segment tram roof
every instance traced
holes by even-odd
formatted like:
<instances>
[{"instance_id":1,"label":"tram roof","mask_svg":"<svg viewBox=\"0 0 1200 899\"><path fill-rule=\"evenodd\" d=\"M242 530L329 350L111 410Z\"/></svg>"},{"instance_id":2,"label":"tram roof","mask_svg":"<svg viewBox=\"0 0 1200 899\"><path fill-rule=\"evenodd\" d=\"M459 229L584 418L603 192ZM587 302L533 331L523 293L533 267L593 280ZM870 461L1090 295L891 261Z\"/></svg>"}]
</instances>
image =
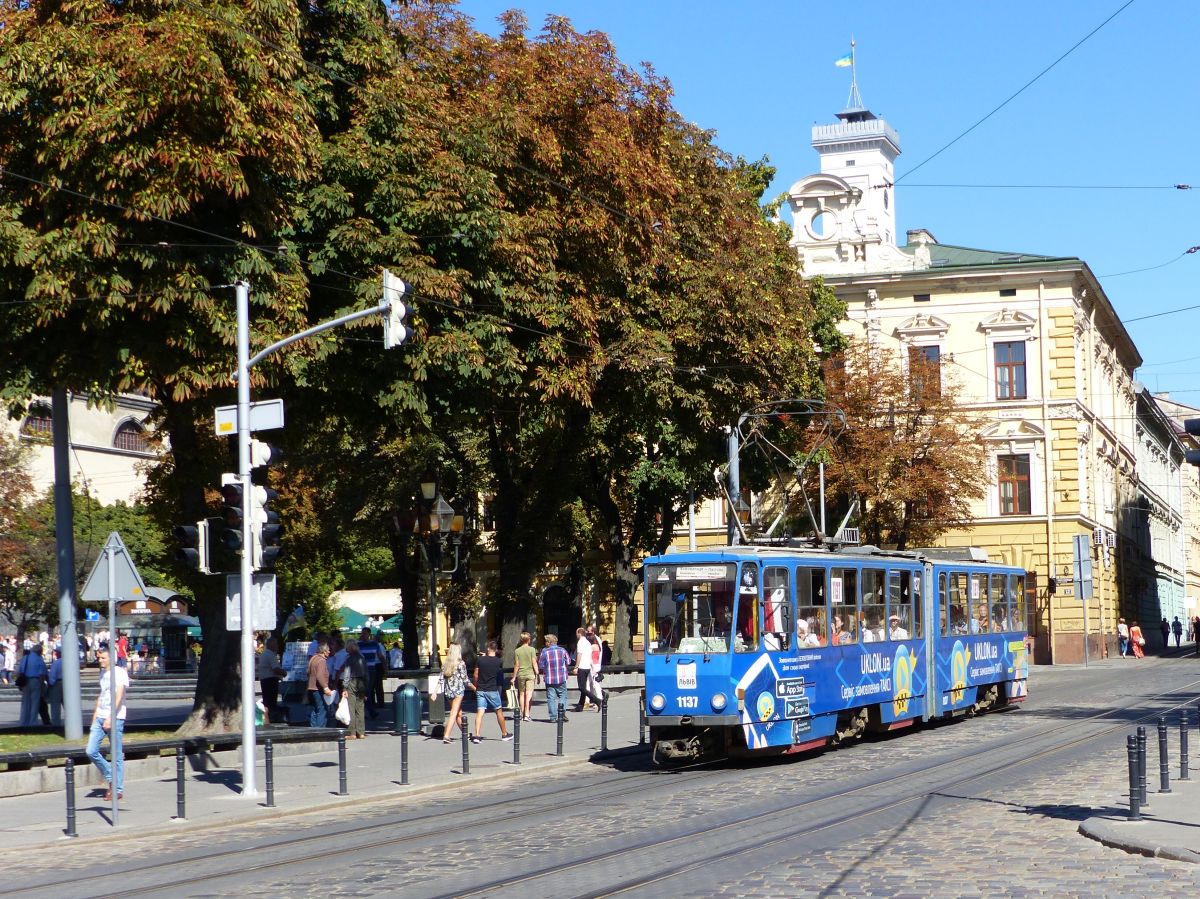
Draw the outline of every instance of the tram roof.
<instances>
[{"instance_id":1,"label":"tram roof","mask_svg":"<svg viewBox=\"0 0 1200 899\"><path fill-rule=\"evenodd\" d=\"M692 560L722 558L793 558L799 556L815 556L828 558L867 559L877 560L889 558L920 562L954 562L1001 567L1007 567L1002 562L990 560L986 552L979 547L927 547L904 550L883 549L872 545L847 545L832 549L807 545L789 545L741 544L669 553L671 558L681 560ZM665 558L656 555L655 559Z\"/></svg>"}]
</instances>

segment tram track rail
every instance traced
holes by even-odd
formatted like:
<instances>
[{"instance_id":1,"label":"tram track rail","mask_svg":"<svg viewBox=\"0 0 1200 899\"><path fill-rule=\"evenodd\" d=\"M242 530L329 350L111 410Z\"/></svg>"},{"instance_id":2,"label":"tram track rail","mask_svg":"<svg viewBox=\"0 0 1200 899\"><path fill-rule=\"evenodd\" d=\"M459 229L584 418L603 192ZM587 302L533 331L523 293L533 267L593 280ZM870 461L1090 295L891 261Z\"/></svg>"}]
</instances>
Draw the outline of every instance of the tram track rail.
<instances>
[{"instance_id":1,"label":"tram track rail","mask_svg":"<svg viewBox=\"0 0 1200 899\"><path fill-rule=\"evenodd\" d=\"M409 818L394 815L366 824L335 826L305 834L136 864L114 866L110 874L124 879L168 870L175 872L168 883L137 888L141 896L209 884L225 879L280 870L301 862L318 862L327 859L345 863L348 857L420 841L436 847L444 837L469 838L473 826L463 824L459 809ZM743 768L715 768L728 759L714 759L661 772L662 784L646 784L650 771L639 771L583 784L567 785L514 806L509 795L472 805L473 819L487 821L487 812L503 812L492 823L507 828L518 822L526 826L570 803L575 795L594 797L600 788L606 802L663 788L674 789L688 784L715 785L744 776ZM761 811L714 825L695 827L677 835L652 839L453 891L444 896L478 896L554 877L561 894L561 876L580 868L737 829L764 818ZM887 811L928 796L931 791L919 791L907 797L765 838L759 828L751 845L735 845L719 853L657 872L651 877L625 880L607 890L578 894L584 897L618 895L730 858ZM940 790L951 789L1073 747L1189 704L1182 701L1048 748L939 785ZM841 792L789 804L769 812L770 818L809 809L836 798L851 797L914 778L924 778L966 761L960 755L926 767L873 779ZM990 751L1006 750L1115 716L1120 710L1111 709L1089 716L1037 729L1007 734L1002 742L989 746ZM62 889L95 881L89 870L73 877L38 879L41 888ZM1167 691L1139 698L1141 705L1200 686L1200 679ZM270 853L285 853L284 857L266 859L230 869L230 862ZM800 760L772 758L757 763L763 767L794 764ZM203 865L203 871L191 876L178 870ZM369 837L346 845L343 840L356 837ZM373 800L368 806L377 808L384 803ZM384 831L386 836L369 838Z\"/></svg>"}]
</instances>

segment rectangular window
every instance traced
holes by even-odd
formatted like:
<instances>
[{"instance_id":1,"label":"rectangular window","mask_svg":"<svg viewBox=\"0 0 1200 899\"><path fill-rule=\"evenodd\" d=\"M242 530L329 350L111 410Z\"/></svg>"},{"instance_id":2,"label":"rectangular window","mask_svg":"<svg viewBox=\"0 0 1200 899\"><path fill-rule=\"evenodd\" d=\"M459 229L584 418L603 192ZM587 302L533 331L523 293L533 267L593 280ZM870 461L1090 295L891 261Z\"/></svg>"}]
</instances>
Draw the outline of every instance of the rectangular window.
<instances>
[{"instance_id":1,"label":"rectangular window","mask_svg":"<svg viewBox=\"0 0 1200 899\"><path fill-rule=\"evenodd\" d=\"M999 342L994 345L995 357L996 397L999 400L1010 399L1023 399L1027 398L1025 360L1025 344L1022 340L1010 342Z\"/></svg>"},{"instance_id":2,"label":"rectangular window","mask_svg":"<svg viewBox=\"0 0 1200 899\"><path fill-rule=\"evenodd\" d=\"M917 294L913 296L914 302L929 302L931 298L931 295L927 293L923 294Z\"/></svg>"},{"instance_id":3,"label":"rectangular window","mask_svg":"<svg viewBox=\"0 0 1200 899\"><path fill-rule=\"evenodd\" d=\"M881 642L886 639L886 624L885 571L867 568L863 568L861 575L861 587L862 591L860 627L862 642Z\"/></svg>"},{"instance_id":4,"label":"rectangular window","mask_svg":"<svg viewBox=\"0 0 1200 899\"><path fill-rule=\"evenodd\" d=\"M1020 455L1003 455L997 457L999 496L999 509L1001 515L1031 515L1030 478L1030 465L1029 454Z\"/></svg>"},{"instance_id":5,"label":"rectangular window","mask_svg":"<svg viewBox=\"0 0 1200 899\"><path fill-rule=\"evenodd\" d=\"M857 605L858 599L857 576L858 572L854 569L836 568L831 570L830 587L830 600L832 621L831 634L831 645L853 644L858 642L857 625Z\"/></svg>"},{"instance_id":6,"label":"rectangular window","mask_svg":"<svg viewBox=\"0 0 1200 899\"><path fill-rule=\"evenodd\" d=\"M1017 292L1015 288L1003 288L999 290L999 296L1004 297L1015 297Z\"/></svg>"},{"instance_id":7,"label":"rectangular window","mask_svg":"<svg viewBox=\"0 0 1200 899\"><path fill-rule=\"evenodd\" d=\"M770 651L787 650L791 648L792 619L792 601L789 570L783 567L767 567L764 572L763 613L762 631L763 637L763 648Z\"/></svg>"},{"instance_id":8,"label":"rectangular window","mask_svg":"<svg viewBox=\"0 0 1200 899\"><path fill-rule=\"evenodd\" d=\"M919 629L916 629L913 612L913 595L911 588L913 573L909 571L899 571L893 570L889 572L888 589L888 612L887 639L895 641L906 640L919 635Z\"/></svg>"},{"instance_id":9,"label":"rectangular window","mask_svg":"<svg viewBox=\"0 0 1200 899\"><path fill-rule=\"evenodd\" d=\"M724 653L728 651L733 619L735 596L735 569L732 564L703 563L699 564L647 566L646 583L647 600L646 617L650 653L669 654L677 652Z\"/></svg>"},{"instance_id":10,"label":"rectangular window","mask_svg":"<svg viewBox=\"0 0 1200 899\"><path fill-rule=\"evenodd\" d=\"M991 575L990 599L992 604L991 609L990 623L992 632L1001 632L1014 629L1009 626L1009 614L1007 590L1007 578L1003 575Z\"/></svg>"},{"instance_id":11,"label":"rectangular window","mask_svg":"<svg viewBox=\"0 0 1200 899\"><path fill-rule=\"evenodd\" d=\"M926 398L939 396L941 392L940 367L940 347L936 345L929 346L913 346L909 348L909 374L913 397L918 400Z\"/></svg>"},{"instance_id":12,"label":"rectangular window","mask_svg":"<svg viewBox=\"0 0 1200 899\"><path fill-rule=\"evenodd\" d=\"M950 635L966 635L969 631L967 614L968 604L968 575L964 572L953 572L950 576L949 592L947 597L949 628Z\"/></svg>"},{"instance_id":13,"label":"rectangular window","mask_svg":"<svg viewBox=\"0 0 1200 899\"><path fill-rule=\"evenodd\" d=\"M797 612L798 648L813 648L827 645L825 593L825 570L821 568L799 568L797 572Z\"/></svg>"},{"instance_id":14,"label":"rectangular window","mask_svg":"<svg viewBox=\"0 0 1200 899\"><path fill-rule=\"evenodd\" d=\"M758 609L759 591L758 580L759 570L756 563L743 563L741 567L735 617L734 652L756 652L759 644L758 633Z\"/></svg>"}]
</instances>

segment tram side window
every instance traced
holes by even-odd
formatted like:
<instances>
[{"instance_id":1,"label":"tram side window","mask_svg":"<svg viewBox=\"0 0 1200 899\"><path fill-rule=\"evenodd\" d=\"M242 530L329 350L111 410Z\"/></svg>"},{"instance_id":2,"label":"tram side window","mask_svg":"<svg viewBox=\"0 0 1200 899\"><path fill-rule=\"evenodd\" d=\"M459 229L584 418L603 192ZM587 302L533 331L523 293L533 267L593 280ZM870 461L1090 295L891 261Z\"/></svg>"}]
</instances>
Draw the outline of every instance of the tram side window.
<instances>
[{"instance_id":1,"label":"tram side window","mask_svg":"<svg viewBox=\"0 0 1200 899\"><path fill-rule=\"evenodd\" d=\"M949 607L950 635L964 635L968 633L968 575L964 572L952 572L950 576L948 601Z\"/></svg>"},{"instance_id":2,"label":"tram side window","mask_svg":"<svg viewBox=\"0 0 1200 899\"><path fill-rule=\"evenodd\" d=\"M741 568L739 583L734 648L734 652L753 652L758 650L758 569L755 563L744 563Z\"/></svg>"},{"instance_id":3,"label":"tram side window","mask_svg":"<svg viewBox=\"0 0 1200 899\"><path fill-rule=\"evenodd\" d=\"M888 573L888 612L887 639L897 641L910 639L913 618L911 589L912 573L908 571L897 571L893 570Z\"/></svg>"},{"instance_id":4,"label":"tram side window","mask_svg":"<svg viewBox=\"0 0 1200 899\"><path fill-rule=\"evenodd\" d=\"M826 645L828 638L826 626L825 587L825 570L821 568L799 568L796 573L797 577L797 647L802 648L814 648Z\"/></svg>"},{"instance_id":5,"label":"tram side window","mask_svg":"<svg viewBox=\"0 0 1200 899\"><path fill-rule=\"evenodd\" d=\"M887 638L885 628L887 616L884 589L886 571L864 568L861 573L862 595L861 609L862 635L862 642L881 642Z\"/></svg>"},{"instance_id":6,"label":"tram side window","mask_svg":"<svg viewBox=\"0 0 1200 899\"><path fill-rule=\"evenodd\" d=\"M911 573L911 591L912 625L910 633L910 638L921 638L923 633L922 572Z\"/></svg>"},{"instance_id":7,"label":"tram side window","mask_svg":"<svg viewBox=\"0 0 1200 899\"><path fill-rule=\"evenodd\" d=\"M973 574L970 577L970 595L969 634L989 633L988 584L987 575Z\"/></svg>"},{"instance_id":8,"label":"tram side window","mask_svg":"<svg viewBox=\"0 0 1200 899\"><path fill-rule=\"evenodd\" d=\"M830 600L832 621L831 628L831 645L845 645L858 643L857 618L858 584L857 571L853 569L835 568L831 570L830 589Z\"/></svg>"},{"instance_id":9,"label":"tram side window","mask_svg":"<svg viewBox=\"0 0 1200 899\"><path fill-rule=\"evenodd\" d=\"M791 648L792 629L791 617L792 609L792 600L789 569L781 567L765 568L763 579L763 620L762 624L763 648L770 651L787 650Z\"/></svg>"},{"instance_id":10,"label":"tram side window","mask_svg":"<svg viewBox=\"0 0 1200 899\"><path fill-rule=\"evenodd\" d=\"M938 579L938 602L940 622L939 632L943 636L950 636L952 632L951 604L948 589L948 581L946 573L940 573Z\"/></svg>"},{"instance_id":11,"label":"tram side window","mask_svg":"<svg viewBox=\"0 0 1200 899\"><path fill-rule=\"evenodd\" d=\"M1009 576L1010 591L1010 606L1012 610L1011 629L1015 631L1028 631L1028 623L1025 590L1025 577L1020 575Z\"/></svg>"},{"instance_id":12,"label":"tram side window","mask_svg":"<svg viewBox=\"0 0 1200 899\"><path fill-rule=\"evenodd\" d=\"M1006 577L1002 575L991 575L990 584L991 616L990 615L991 632L998 633L1010 629L1009 624L1010 619L1006 585Z\"/></svg>"}]
</instances>

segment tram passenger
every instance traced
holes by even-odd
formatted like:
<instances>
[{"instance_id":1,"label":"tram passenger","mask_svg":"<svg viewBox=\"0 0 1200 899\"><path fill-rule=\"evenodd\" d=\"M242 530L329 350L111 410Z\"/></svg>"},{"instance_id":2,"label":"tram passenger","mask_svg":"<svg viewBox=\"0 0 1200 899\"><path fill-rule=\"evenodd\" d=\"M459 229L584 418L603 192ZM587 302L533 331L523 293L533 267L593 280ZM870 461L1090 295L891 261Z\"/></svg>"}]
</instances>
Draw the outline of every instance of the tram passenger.
<instances>
[{"instance_id":1,"label":"tram passenger","mask_svg":"<svg viewBox=\"0 0 1200 899\"><path fill-rule=\"evenodd\" d=\"M820 639L810 628L810 622L800 617L797 622L798 636L798 648L818 648L821 644Z\"/></svg>"},{"instance_id":2,"label":"tram passenger","mask_svg":"<svg viewBox=\"0 0 1200 899\"><path fill-rule=\"evenodd\" d=\"M951 633L955 635L963 635L968 632L968 628L966 618L961 606L956 605L951 608Z\"/></svg>"},{"instance_id":3,"label":"tram passenger","mask_svg":"<svg viewBox=\"0 0 1200 899\"><path fill-rule=\"evenodd\" d=\"M988 633L990 630L989 617L987 607L981 605L978 609L976 618L971 621L972 628L971 633L976 634Z\"/></svg>"},{"instance_id":4,"label":"tram passenger","mask_svg":"<svg viewBox=\"0 0 1200 899\"><path fill-rule=\"evenodd\" d=\"M852 623L841 614L835 614L832 632L832 645L841 645L852 644L856 642Z\"/></svg>"},{"instance_id":5,"label":"tram passenger","mask_svg":"<svg viewBox=\"0 0 1200 899\"><path fill-rule=\"evenodd\" d=\"M1007 615L1004 605L997 603L992 606L991 619L991 628L992 632L997 633L1004 631L1006 624Z\"/></svg>"},{"instance_id":6,"label":"tram passenger","mask_svg":"<svg viewBox=\"0 0 1200 899\"><path fill-rule=\"evenodd\" d=\"M902 626L899 614L892 614L889 619L889 638L894 641L905 640L911 639L908 630Z\"/></svg>"},{"instance_id":7,"label":"tram passenger","mask_svg":"<svg viewBox=\"0 0 1200 899\"><path fill-rule=\"evenodd\" d=\"M884 639L884 632L882 622L878 617L872 616L868 621L862 632L862 643L882 642Z\"/></svg>"}]
</instances>

